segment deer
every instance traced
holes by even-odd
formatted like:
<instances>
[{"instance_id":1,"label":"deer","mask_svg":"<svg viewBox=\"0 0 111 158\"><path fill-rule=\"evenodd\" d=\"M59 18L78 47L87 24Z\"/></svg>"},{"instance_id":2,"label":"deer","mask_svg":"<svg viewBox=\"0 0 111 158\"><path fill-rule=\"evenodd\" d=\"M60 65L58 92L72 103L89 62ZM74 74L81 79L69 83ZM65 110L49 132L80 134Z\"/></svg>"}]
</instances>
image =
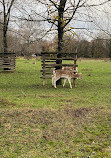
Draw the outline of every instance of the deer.
<instances>
[{"instance_id":1,"label":"deer","mask_svg":"<svg viewBox=\"0 0 111 158\"><path fill-rule=\"evenodd\" d=\"M72 78L77 78L82 79L82 74L81 73L77 73L75 74L72 72L68 70L62 70L64 69L55 70L54 68L52 78L52 87L53 85L56 89L57 88L56 85L56 81L60 79L60 78L64 78L64 82L63 86L64 88L66 80L68 80L69 84L70 84L70 88L72 88L71 81Z\"/></svg>"},{"instance_id":2,"label":"deer","mask_svg":"<svg viewBox=\"0 0 111 158\"><path fill-rule=\"evenodd\" d=\"M63 65L62 70L68 70L73 72L76 73L78 72L78 67L70 66L64 66Z\"/></svg>"}]
</instances>

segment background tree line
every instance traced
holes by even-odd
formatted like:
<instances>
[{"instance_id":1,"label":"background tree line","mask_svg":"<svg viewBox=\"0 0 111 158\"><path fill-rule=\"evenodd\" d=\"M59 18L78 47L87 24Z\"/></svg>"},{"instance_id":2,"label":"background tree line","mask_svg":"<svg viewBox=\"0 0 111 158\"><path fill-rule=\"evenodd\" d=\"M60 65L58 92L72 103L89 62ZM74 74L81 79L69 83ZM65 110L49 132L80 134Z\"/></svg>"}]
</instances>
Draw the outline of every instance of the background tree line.
<instances>
[{"instance_id":1,"label":"background tree line","mask_svg":"<svg viewBox=\"0 0 111 158\"><path fill-rule=\"evenodd\" d=\"M111 38L107 37L103 39L98 36L96 37L93 36L93 40L86 40L89 38L77 38L75 34L76 34L76 29L83 29L89 32L91 32L88 27L88 23L92 24L91 29L95 26L110 36L110 27L104 28L105 25L102 23L102 19L100 17L100 13L107 14L107 20L110 25L110 15L105 9L107 4L108 3L110 7L110 0L108 1L107 0L94 2L93 1L77 0L76 1L62 0L58 1L54 0L39 0L29 1L25 0L22 4L19 0L0 0L0 7L2 10L0 13L0 51L2 52L9 51L16 52L17 55L21 55L30 56L33 54L40 54L40 52L44 50L49 51L63 51L68 53L72 51L77 52L79 57L92 57L96 58L105 57L111 57ZM52 40L49 33L52 33L55 37L55 33L57 37ZM81 22L80 27L72 23L76 23L77 20L77 23ZM98 13L98 7L102 11ZM40 6L44 9L39 10ZM49 34L48 37L45 35ZM84 35L86 34L82 31ZM94 14L96 11L96 15ZM17 14L14 13L17 12ZM32 4L33 1L33 6Z\"/></svg>"},{"instance_id":2,"label":"background tree line","mask_svg":"<svg viewBox=\"0 0 111 158\"><path fill-rule=\"evenodd\" d=\"M109 39L110 40L106 39L102 39L98 37L95 37L93 40L89 41L85 39L79 39L81 40L76 39L68 38L65 42L64 52L78 52L78 57L89 58L110 58L111 54L111 40Z\"/></svg>"},{"instance_id":3,"label":"background tree line","mask_svg":"<svg viewBox=\"0 0 111 158\"><path fill-rule=\"evenodd\" d=\"M100 37L96 37L93 40L89 41L85 39L79 39L64 35L64 43L63 50L65 53L74 52L78 52L78 57L89 58L111 58L111 40L105 39L101 39ZM22 30L22 35L26 38L20 38L22 37L18 35L18 36L13 32L8 32L8 49L10 52L14 52L19 56L24 56L29 57L33 54L40 55L41 51L56 51L57 40L56 36L52 41L48 40L44 40L42 39L38 41L32 42L30 41L29 43L29 37L30 32L26 30ZM2 32L2 28L0 24L0 52L4 51L3 50L2 37L3 39Z\"/></svg>"}]
</instances>

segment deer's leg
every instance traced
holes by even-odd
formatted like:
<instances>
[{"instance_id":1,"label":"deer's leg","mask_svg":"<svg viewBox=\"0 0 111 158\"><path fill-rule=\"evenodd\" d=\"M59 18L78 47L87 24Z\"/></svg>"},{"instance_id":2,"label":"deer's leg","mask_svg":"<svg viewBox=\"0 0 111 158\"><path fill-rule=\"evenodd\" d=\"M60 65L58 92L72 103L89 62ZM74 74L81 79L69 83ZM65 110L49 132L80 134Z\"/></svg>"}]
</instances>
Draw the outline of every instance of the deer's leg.
<instances>
[{"instance_id":1,"label":"deer's leg","mask_svg":"<svg viewBox=\"0 0 111 158\"><path fill-rule=\"evenodd\" d=\"M52 76L52 86L54 86L54 76Z\"/></svg>"},{"instance_id":2,"label":"deer's leg","mask_svg":"<svg viewBox=\"0 0 111 158\"><path fill-rule=\"evenodd\" d=\"M69 79L68 77L68 81L70 85L70 88L72 88L71 81L70 77Z\"/></svg>"},{"instance_id":3,"label":"deer's leg","mask_svg":"<svg viewBox=\"0 0 111 158\"><path fill-rule=\"evenodd\" d=\"M56 85L56 81L58 81L54 78L53 84L55 88L57 88Z\"/></svg>"},{"instance_id":4,"label":"deer's leg","mask_svg":"<svg viewBox=\"0 0 111 158\"><path fill-rule=\"evenodd\" d=\"M64 81L63 86L64 87L67 79L65 77Z\"/></svg>"}]
</instances>

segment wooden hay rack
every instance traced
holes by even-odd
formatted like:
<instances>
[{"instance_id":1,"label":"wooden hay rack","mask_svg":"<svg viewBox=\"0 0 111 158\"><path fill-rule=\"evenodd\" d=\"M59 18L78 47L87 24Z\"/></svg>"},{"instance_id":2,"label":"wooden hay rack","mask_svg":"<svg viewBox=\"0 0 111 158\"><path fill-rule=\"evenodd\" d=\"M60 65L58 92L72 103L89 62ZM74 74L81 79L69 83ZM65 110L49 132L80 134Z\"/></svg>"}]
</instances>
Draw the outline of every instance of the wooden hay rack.
<instances>
[{"instance_id":1,"label":"wooden hay rack","mask_svg":"<svg viewBox=\"0 0 111 158\"><path fill-rule=\"evenodd\" d=\"M15 65L16 58L16 54L14 53L8 52L4 52L6 53L0 53L0 71L7 71L11 72L15 71L15 67L16 63Z\"/></svg>"},{"instance_id":2,"label":"wooden hay rack","mask_svg":"<svg viewBox=\"0 0 111 158\"><path fill-rule=\"evenodd\" d=\"M51 79L52 77L54 67L55 68L60 67L61 70L62 66L70 66L68 67L72 66L76 69L77 66L78 68L77 61L77 53L62 53L61 51L61 56L63 57L58 58L57 55L58 57L58 52L41 52L41 61L42 71L41 69L42 74L41 78L43 79L43 87L46 83L46 79ZM66 61L70 60L71 61L72 59L73 63L74 64L57 64L57 61L61 60L59 61L63 60L62 61L66 60ZM73 85L75 88L75 83L76 77L73 81Z\"/></svg>"}]
</instances>

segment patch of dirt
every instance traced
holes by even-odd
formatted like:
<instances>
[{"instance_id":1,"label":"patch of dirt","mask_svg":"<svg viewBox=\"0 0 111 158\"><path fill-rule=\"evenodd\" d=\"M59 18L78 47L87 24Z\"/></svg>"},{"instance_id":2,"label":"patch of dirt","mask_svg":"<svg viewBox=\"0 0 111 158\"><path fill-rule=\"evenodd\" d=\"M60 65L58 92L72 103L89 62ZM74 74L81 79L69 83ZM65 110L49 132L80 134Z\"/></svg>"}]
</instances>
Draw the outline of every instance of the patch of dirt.
<instances>
[{"instance_id":1,"label":"patch of dirt","mask_svg":"<svg viewBox=\"0 0 111 158\"><path fill-rule=\"evenodd\" d=\"M16 122L22 124L28 124L32 126L33 126L41 124L45 124L47 126L52 124L56 124L56 122L65 122L73 120L74 123L75 119L78 119L80 123L85 117L85 120L87 116L91 114L92 115L98 111L97 109L87 107L75 108L77 109L65 107L63 109L57 110L46 109L32 110L34 109L26 110L26 109L18 111L19 110L15 110L11 112L7 110L8 111L3 111L3 109L0 113L0 118L2 115L2 113L5 117L5 120L12 122L14 118L15 123Z\"/></svg>"},{"instance_id":2,"label":"patch of dirt","mask_svg":"<svg viewBox=\"0 0 111 158\"><path fill-rule=\"evenodd\" d=\"M64 110L66 114L71 116L76 117L84 116L88 114L93 110L90 108L82 107L84 108L72 109L71 108L69 109L67 108Z\"/></svg>"},{"instance_id":3,"label":"patch of dirt","mask_svg":"<svg viewBox=\"0 0 111 158\"><path fill-rule=\"evenodd\" d=\"M62 102L71 103L73 102L73 99L61 99L60 101Z\"/></svg>"},{"instance_id":4,"label":"patch of dirt","mask_svg":"<svg viewBox=\"0 0 111 158\"><path fill-rule=\"evenodd\" d=\"M9 106L13 107L13 106L17 105L13 103L8 101L9 100L5 99L7 100L3 99L0 98L0 107L3 108Z\"/></svg>"},{"instance_id":5,"label":"patch of dirt","mask_svg":"<svg viewBox=\"0 0 111 158\"><path fill-rule=\"evenodd\" d=\"M24 138L24 133L25 131L26 135L25 141L29 141L33 139L33 141L37 140L48 141L64 141L65 144L69 143L74 135L77 135L78 131L82 132L84 125L91 126L92 121L96 122L94 117L97 116L101 115L101 113L102 109L98 108L90 107L82 107L74 109L75 108L69 107L65 107L62 109L57 110L53 109L31 109L15 110L11 111L7 110L1 110L0 113L0 125L3 130L7 132L4 133L7 135L9 131L10 136L11 136L16 133L18 137L22 135L22 133ZM30 133L33 135L30 140ZM27 140L27 138L28 134L29 136Z\"/></svg>"}]
</instances>

